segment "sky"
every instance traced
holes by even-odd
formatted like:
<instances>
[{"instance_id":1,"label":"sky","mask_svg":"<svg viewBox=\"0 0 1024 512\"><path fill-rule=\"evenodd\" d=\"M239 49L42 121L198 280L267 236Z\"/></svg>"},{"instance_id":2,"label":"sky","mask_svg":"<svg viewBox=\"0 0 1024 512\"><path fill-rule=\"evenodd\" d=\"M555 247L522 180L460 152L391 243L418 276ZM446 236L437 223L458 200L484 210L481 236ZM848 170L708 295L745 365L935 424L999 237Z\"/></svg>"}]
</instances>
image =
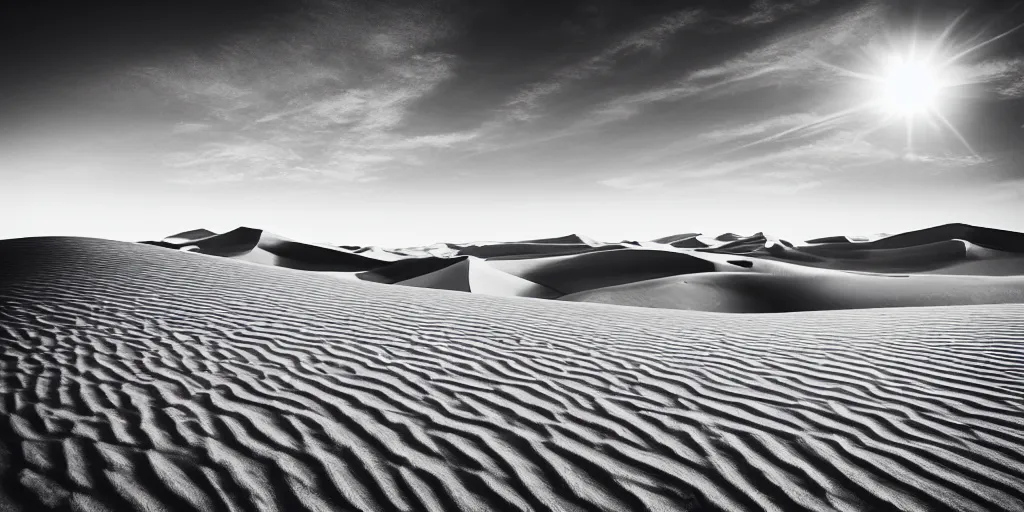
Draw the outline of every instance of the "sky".
<instances>
[{"instance_id":1,"label":"sky","mask_svg":"<svg viewBox=\"0 0 1024 512\"><path fill-rule=\"evenodd\" d=\"M1024 28L1024 4L1018 1L898 0L839 1L813 0L582 1L486 0L221 0L57 2L14 0L0 15L0 238L65 235L144 241L203 226L218 232L249 225L304 241L362 245L409 246L444 241L511 240L579 233L603 240L648 239L680 232L764 232L796 239L839 234L890 233L953 222L1024 231ZM932 111L908 114L880 104L894 54L912 61L931 54L927 92L936 94Z\"/></svg>"}]
</instances>

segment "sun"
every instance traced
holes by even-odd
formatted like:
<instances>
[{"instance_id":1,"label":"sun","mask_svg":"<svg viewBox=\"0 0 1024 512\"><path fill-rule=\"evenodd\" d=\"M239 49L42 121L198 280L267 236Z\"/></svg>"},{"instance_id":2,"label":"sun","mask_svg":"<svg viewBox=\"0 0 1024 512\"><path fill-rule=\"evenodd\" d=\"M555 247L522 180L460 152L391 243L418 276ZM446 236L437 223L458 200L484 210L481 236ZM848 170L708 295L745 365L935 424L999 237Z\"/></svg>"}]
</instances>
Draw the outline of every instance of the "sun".
<instances>
[{"instance_id":1,"label":"sun","mask_svg":"<svg viewBox=\"0 0 1024 512\"><path fill-rule=\"evenodd\" d=\"M973 156L980 158L968 141L943 112L953 99L952 88L973 84L962 76L958 78L956 67L962 65L965 58L976 53L983 48L1024 28L1024 22L1001 33L978 42L982 34L957 42L953 30L969 11L963 11L935 38L924 37L914 29L905 45L890 45L879 52L871 52L872 69L858 71L811 57L814 63L833 72L838 76L853 79L867 86L860 91L866 92L867 102L853 103L850 107L737 147L731 150L742 149L843 122L867 111L875 111L881 114L877 122L857 132L861 138L895 121L902 121L906 131L905 150L907 155L914 155L914 127L920 121L947 131L956 137Z\"/></svg>"},{"instance_id":2,"label":"sun","mask_svg":"<svg viewBox=\"0 0 1024 512\"><path fill-rule=\"evenodd\" d=\"M937 109L945 85L941 77L941 70L924 60L916 60L896 54L889 56L882 72L878 77L877 94L877 103L886 114L907 118L929 114Z\"/></svg>"}]
</instances>

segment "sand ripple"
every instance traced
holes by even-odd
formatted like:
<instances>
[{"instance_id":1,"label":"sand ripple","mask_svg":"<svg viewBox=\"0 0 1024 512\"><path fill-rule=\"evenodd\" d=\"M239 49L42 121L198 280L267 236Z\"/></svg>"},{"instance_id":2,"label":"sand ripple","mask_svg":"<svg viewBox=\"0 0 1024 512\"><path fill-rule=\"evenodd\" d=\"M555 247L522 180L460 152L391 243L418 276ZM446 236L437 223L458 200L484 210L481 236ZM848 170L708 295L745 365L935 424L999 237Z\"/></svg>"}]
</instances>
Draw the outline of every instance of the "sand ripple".
<instances>
[{"instance_id":1,"label":"sand ripple","mask_svg":"<svg viewBox=\"0 0 1024 512\"><path fill-rule=\"evenodd\" d=\"M0 242L0 510L466 510L611 511L634 510L1024 510L1024 305L884 309L765 315L732 315L555 302L340 281L327 276L173 252L154 247L96 240L49 238Z\"/></svg>"}]
</instances>

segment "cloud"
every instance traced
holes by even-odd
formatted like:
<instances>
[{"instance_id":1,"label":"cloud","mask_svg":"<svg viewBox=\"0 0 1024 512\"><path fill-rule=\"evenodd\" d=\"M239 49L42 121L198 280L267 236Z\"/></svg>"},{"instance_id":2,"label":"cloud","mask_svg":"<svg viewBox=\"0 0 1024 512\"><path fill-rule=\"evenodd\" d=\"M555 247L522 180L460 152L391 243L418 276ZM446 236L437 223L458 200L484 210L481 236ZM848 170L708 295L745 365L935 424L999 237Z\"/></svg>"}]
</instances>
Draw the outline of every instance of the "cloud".
<instances>
[{"instance_id":1,"label":"cloud","mask_svg":"<svg viewBox=\"0 0 1024 512\"><path fill-rule=\"evenodd\" d=\"M506 104L508 117L518 120L526 120L534 117L534 111L539 105L540 100L560 91L571 82L584 80L591 77L609 72L614 66L618 59L641 51L658 49L667 38L698 22L703 17L700 10L688 9L675 12L662 18L658 22L630 34L606 47L596 55L558 70L547 80L533 84L521 91Z\"/></svg>"},{"instance_id":2,"label":"cloud","mask_svg":"<svg viewBox=\"0 0 1024 512\"><path fill-rule=\"evenodd\" d=\"M1011 58L1003 58L989 59L975 63L955 66L949 71L949 81L955 85L985 85L999 97L1003 99L1016 99L1024 97L1024 57L1015 57Z\"/></svg>"},{"instance_id":3,"label":"cloud","mask_svg":"<svg viewBox=\"0 0 1024 512\"><path fill-rule=\"evenodd\" d=\"M835 53L848 52L850 41L863 39L877 33L881 19L882 5L873 1L812 28L784 34L770 43L718 64L688 72L676 81L638 93L621 96L595 108L583 125L598 126L632 117L649 104L702 96L729 94L758 88L767 84L780 83L807 85L832 80L836 71L822 64L822 58Z\"/></svg>"},{"instance_id":4,"label":"cloud","mask_svg":"<svg viewBox=\"0 0 1024 512\"><path fill-rule=\"evenodd\" d=\"M900 158L899 154L871 143L853 132L839 131L811 142L770 152L728 160L720 155L674 165L668 165L656 170L609 178L598 182L608 187L626 189L654 188L685 180L706 180L731 175L752 173L770 178L802 176L811 181L816 181L832 172L859 166L894 160Z\"/></svg>"},{"instance_id":5,"label":"cloud","mask_svg":"<svg viewBox=\"0 0 1024 512\"><path fill-rule=\"evenodd\" d=\"M728 127L720 128L698 135L697 139L713 142L724 142L764 134L779 129L811 124L821 120L821 116L810 113L797 113L773 117L759 121Z\"/></svg>"},{"instance_id":6,"label":"cloud","mask_svg":"<svg viewBox=\"0 0 1024 512\"><path fill-rule=\"evenodd\" d=\"M902 156L902 159L907 162L933 164L944 167L965 167L983 164L992 162L992 160L978 155L959 155L955 156L945 155L931 155L915 153L907 153Z\"/></svg>"},{"instance_id":7,"label":"cloud","mask_svg":"<svg viewBox=\"0 0 1024 512\"><path fill-rule=\"evenodd\" d=\"M752 12L742 16L730 18L730 22L736 25L747 26L754 26L772 23L787 15L795 13L817 4L819 0L800 0L788 2L773 0L756 0L752 6Z\"/></svg>"},{"instance_id":8,"label":"cloud","mask_svg":"<svg viewBox=\"0 0 1024 512\"><path fill-rule=\"evenodd\" d=\"M186 123L182 122L176 124L172 129L172 134L178 134L195 133L205 131L211 128L211 125L204 123Z\"/></svg>"},{"instance_id":9,"label":"cloud","mask_svg":"<svg viewBox=\"0 0 1024 512\"><path fill-rule=\"evenodd\" d=\"M188 171L186 181L211 182L234 181L251 176L259 177L274 174L290 167L294 163L302 161L302 157L292 150L261 141L244 140L227 143L208 143L203 145L196 151L187 151L172 153L166 156L163 163L168 167Z\"/></svg>"},{"instance_id":10,"label":"cloud","mask_svg":"<svg viewBox=\"0 0 1024 512\"><path fill-rule=\"evenodd\" d=\"M708 17L706 13L697 9L686 9L672 13L653 24L630 34L610 45L596 55L558 70L550 79L533 84L520 92L506 104L508 117L517 120L528 120L537 117L536 111L542 99L561 91L571 82L584 80L611 71L618 59L641 51L659 48L666 39L685 29L698 25ZM744 15L728 18L726 22L739 26L748 26L772 23L786 15L798 12L816 4L820 0L798 0L790 2L780 2L768 0L757 0L752 6L751 12ZM628 105L636 105L689 95L701 91L703 87L692 87L685 84L645 94L623 97L617 108L613 107L606 108L598 117L616 118L615 112L629 113ZM696 72L690 76L689 81L712 77L730 70L725 68L721 70L709 69ZM847 19L840 23L848 23L853 20Z\"/></svg>"},{"instance_id":11,"label":"cloud","mask_svg":"<svg viewBox=\"0 0 1024 512\"><path fill-rule=\"evenodd\" d=\"M392 6L362 7L320 1L317 8L296 19L282 20L275 33L240 37L212 55L187 55L161 65L135 70L132 74L162 93L178 99L196 119L180 122L171 132L179 136L206 129L229 139L215 140L188 152L180 150L168 155L164 162L172 169L189 170L190 176L222 174L240 179L308 179L312 177L350 181L365 181L370 174L422 161L415 153L430 148L454 148L479 136L475 129L451 133L411 133L405 129L414 106L454 75L454 55L428 50L432 43L447 34L448 28L437 12L421 8L396 9ZM380 151L410 154L380 157Z\"/></svg>"}]
</instances>

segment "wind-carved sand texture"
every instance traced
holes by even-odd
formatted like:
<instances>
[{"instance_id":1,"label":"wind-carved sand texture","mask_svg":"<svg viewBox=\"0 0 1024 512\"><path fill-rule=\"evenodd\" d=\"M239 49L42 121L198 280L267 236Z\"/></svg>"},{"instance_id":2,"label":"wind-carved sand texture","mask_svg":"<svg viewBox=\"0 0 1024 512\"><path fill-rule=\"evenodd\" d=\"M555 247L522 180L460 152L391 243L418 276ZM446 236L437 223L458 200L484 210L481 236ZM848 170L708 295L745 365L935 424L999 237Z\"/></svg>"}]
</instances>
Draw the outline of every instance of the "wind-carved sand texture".
<instances>
[{"instance_id":1,"label":"wind-carved sand texture","mask_svg":"<svg viewBox=\"0 0 1024 512\"><path fill-rule=\"evenodd\" d=\"M1021 511L1024 503L1024 304L738 315L562 302L339 280L327 274L261 265L143 245L87 239L35 238L0 243L0 510L377 510L438 511L914 510Z\"/></svg>"}]
</instances>

